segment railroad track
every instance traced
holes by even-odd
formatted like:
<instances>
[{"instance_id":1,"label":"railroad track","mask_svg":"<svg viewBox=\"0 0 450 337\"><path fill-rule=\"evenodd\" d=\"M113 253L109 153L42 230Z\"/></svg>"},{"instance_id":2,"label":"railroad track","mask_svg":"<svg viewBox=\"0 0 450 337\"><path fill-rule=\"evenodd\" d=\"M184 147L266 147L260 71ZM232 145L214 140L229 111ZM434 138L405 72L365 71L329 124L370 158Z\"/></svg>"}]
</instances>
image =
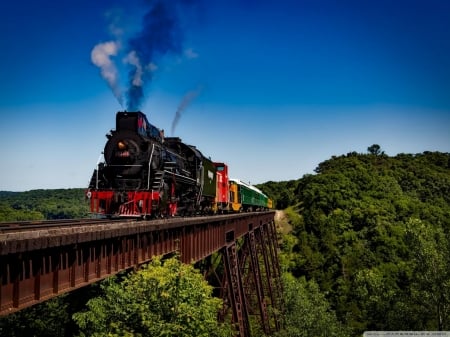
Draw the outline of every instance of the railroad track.
<instances>
[{"instance_id":1,"label":"railroad track","mask_svg":"<svg viewBox=\"0 0 450 337\"><path fill-rule=\"evenodd\" d=\"M178 223L183 222L188 222L191 220L196 219L197 222L201 217L204 221L210 218L217 219L225 217L240 217L246 213L230 213L232 214L216 215L212 216L200 215L188 217L174 217L146 220L140 220L136 218L115 218L109 219L105 218L99 219L91 219L87 218L79 219L65 219L43 220L18 221L12 222L0 222L0 234L1 234L39 230L54 229L82 226L86 226L116 223L129 223L139 221L150 222L156 225L166 224L175 221Z\"/></svg>"},{"instance_id":2,"label":"railroad track","mask_svg":"<svg viewBox=\"0 0 450 337\"><path fill-rule=\"evenodd\" d=\"M0 222L0 233L8 233L12 232L25 231L47 229L54 229L73 226L88 225L96 225L104 223L110 223L116 221L126 222L128 221L133 221L129 219L88 219L57 219L53 220L32 220L28 221L8 222Z\"/></svg>"}]
</instances>

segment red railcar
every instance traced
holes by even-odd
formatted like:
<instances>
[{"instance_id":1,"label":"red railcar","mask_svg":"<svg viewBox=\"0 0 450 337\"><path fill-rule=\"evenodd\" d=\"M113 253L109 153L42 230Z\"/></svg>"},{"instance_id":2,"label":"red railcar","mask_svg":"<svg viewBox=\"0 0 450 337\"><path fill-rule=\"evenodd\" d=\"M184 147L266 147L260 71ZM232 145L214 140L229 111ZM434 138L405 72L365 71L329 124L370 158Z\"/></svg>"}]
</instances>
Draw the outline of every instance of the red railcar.
<instances>
[{"instance_id":1,"label":"red railcar","mask_svg":"<svg viewBox=\"0 0 450 337\"><path fill-rule=\"evenodd\" d=\"M229 204L230 198L229 187L228 166L224 163L213 163L216 169L216 180L217 184L216 187L215 212L220 212L220 213L229 211Z\"/></svg>"}]
</instances>

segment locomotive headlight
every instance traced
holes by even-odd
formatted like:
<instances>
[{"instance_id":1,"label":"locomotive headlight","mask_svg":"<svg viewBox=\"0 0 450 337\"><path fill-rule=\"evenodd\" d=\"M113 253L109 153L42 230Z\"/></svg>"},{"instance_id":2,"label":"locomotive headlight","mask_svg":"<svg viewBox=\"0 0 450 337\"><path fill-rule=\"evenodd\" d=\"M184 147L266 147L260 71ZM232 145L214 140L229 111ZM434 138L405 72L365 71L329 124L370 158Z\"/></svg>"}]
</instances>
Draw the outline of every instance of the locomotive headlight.
<instances>
[{"instance_id":1,"label":"locomotive headlight","mask_svg":"<svg viewBox=\"0 0 450 337\"><path fill-rule=\"evenodd\" d=\"M115 157L120 158L130 158L129 145L126 141L122 140L121 140L117 142L117 149L115 152Z\"/></svg>"},{"instance_id":2,"label":"locomotive headlight","mask_svg":"<svg viewBox=\"0 0 450 337\"><path fill-rule=\"evenodd\" d=\"M127 146L125 142L121 141L120 140L117 144L117 146L119 150L123 150L127 149Z\"/></svg>"}]
</instances>

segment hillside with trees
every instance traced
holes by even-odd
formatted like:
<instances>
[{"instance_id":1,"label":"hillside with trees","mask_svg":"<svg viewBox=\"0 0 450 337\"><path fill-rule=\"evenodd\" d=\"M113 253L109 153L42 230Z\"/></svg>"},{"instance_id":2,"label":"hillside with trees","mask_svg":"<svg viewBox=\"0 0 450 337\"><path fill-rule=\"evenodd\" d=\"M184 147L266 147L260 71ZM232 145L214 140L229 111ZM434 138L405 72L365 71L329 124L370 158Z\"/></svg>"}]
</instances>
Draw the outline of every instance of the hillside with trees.
<instances>
[{"instance_id":1,"label":"hillside with trees","mask_svg":"<svg viewBox=\"0 0 450 337\"><path fill-rule=\"evenodd\" d=\"M258 187L272 196L278 205L287 203L291 205L287 210L293 231L283 239L284 256L284 266L296 277L316 282L341 323L350 328L356 336L367 330L450 330L450 153L428 152L417 154L401 154L390 158L375 144L368 148L368 154L351 153L334 157L319 164L314 175L306 175L297 181L283 182L281 190L277 183L269 182Z\"/></svg>"},{"instance_id":2,"label":"hillside with trees","mask_svg":"<svg viewBox=\"0 0 450 337\"><path fill-rule=\"evenodd\" d=\"M85 199L84 190L80 188L76 189L33 190L24 192L16 192L0 191L0 221L13 221L55 219L64 219L83 218L88 216L89 209L87 200Z\"/></svg>"}]
</instances>

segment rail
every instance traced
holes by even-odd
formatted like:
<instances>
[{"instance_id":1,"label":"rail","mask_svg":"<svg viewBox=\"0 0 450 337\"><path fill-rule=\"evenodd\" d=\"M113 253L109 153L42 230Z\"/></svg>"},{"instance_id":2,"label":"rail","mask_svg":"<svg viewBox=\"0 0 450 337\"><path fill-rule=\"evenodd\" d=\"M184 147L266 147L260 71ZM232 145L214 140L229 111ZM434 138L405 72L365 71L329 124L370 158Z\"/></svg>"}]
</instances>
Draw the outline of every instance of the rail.
<instances>
[{"instance_id":1,"label":"rail","mask_svg":"<svg viewBox=\"0 0 450 337\"><path fill-rule=\"evenodd\" d=\"M86 225L96 225L104 223L110 223L113 221L117 221L119 220L103 219L56 219L52 220L32 220L26 221L4 222L0 222L0 233L8 233L20 231L28 231L33 230L59 228L75 226Z\"/></svg>"}]
</instances>

